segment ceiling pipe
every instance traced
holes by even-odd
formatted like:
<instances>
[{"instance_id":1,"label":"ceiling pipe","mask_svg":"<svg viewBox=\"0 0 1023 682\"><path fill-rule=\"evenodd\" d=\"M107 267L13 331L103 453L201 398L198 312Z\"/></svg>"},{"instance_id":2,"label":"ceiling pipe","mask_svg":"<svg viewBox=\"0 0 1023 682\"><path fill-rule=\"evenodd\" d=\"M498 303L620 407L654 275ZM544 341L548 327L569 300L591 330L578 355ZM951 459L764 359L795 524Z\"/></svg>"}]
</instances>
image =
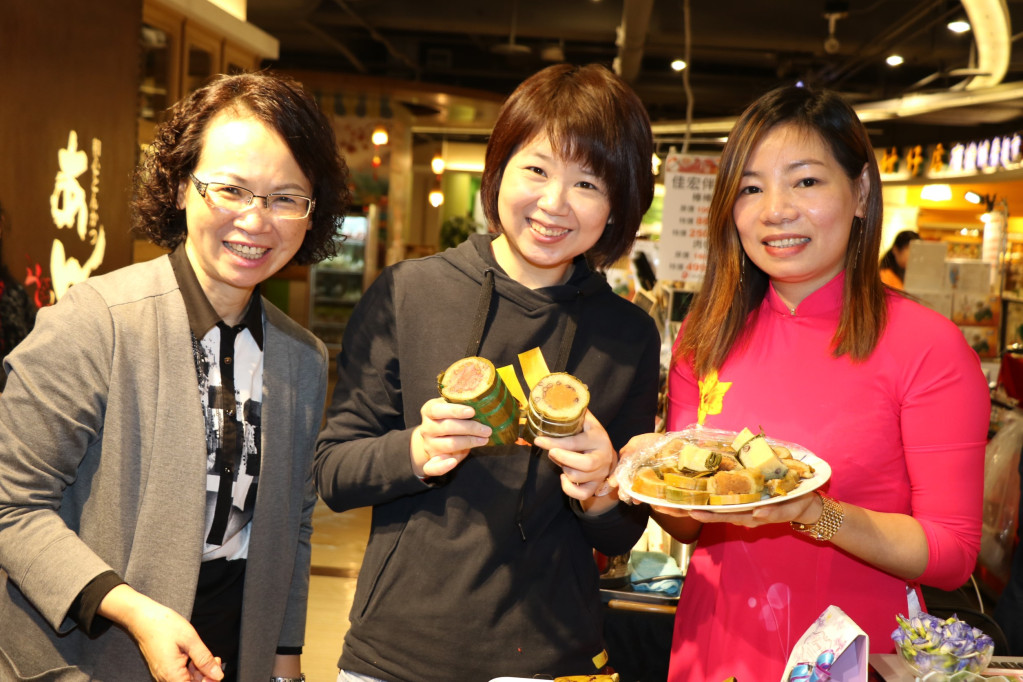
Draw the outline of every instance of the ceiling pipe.
<instances>
[{"instance_id":1,"label":"ceiling pipe","mask_svg":"<svg viewBox=\"0 0 1023 682\"><path fill-rule=\"evenodd\" d=\"M343 55L357 71L363 74L368 74L368 69L349 47L329 34L321 28L309 20L305 20L301 23L304 29L316 35L321 39Z\"/></svg>"},{"instance_id":2,"label":"ceiling pipe","mask_svg":"<svg viewBox=\"0 0 1023 682\"><path fill-rule=\"evenodd\" d=\"M1011 82L987 88L926 94L916 94L880 101L852 105L860 119L865 123L903 118L962 107L986 105L1023 100L1023 82ZM696 120L691 125L693 134L727 134L735 124L736 118ZM686 121L664 121L651 124L655 137L683 134L686 128Z\"/></svg>"},{"instance_id":3,"label":"ceiling pipe","mask_svg":"<svg viewBox=\"0 0 1023 682\"><path fill-rule=\"evenodd\" d=\"M945 92L925 94L909 94L896 98L852 105L864 123L917 116L944 110L972 106L979 106L1023 99L1023 82L1001 83L1008 69L1012 38L1011 25L1004 0L961 0L971 23L978 55L976 68L979 74L964 81L965 87L955 87ZM695 134L728 134L734 125L736 118L693 121L663 121L652 125L655 137L683 134L688 130Z\"/></svg>"},{"instance_id":4,"label":"ceiling pipe","mask_svg":"<svg viewBox=\"0 0 1023 682\"><path fill-rule=\"evenodd\" d=\"M645 40L649 25L654 0L625 0L623 10L622 21L617 30L616 46L618 47L618 55L614 61L614 71L627 82L632 83L638 78L645 47Z\"/></svg>"},{"instance_id":5,"label":"ceiling pipe","mask_svg":"<svg viewBox=\"0 0 1023 682\"><path fill-rule=\"evenodd\" d=\"M966 81L965 87L972 90L996 86L1004 79L1010 63L1012 35L1009 15L1005 0L962 0L962 4L968 16L977 52L977 64L973 66L985 75L974 76Z\"/></svg>"},{"instance_id":6,"label":"ceiling pipe","mask_svg":"<svg viewBox=\"0 0 1023 682\"><path fill-rule=\"evenodd\" d=\"M908 41L918 34L929 30L935 25L943 22L942 15L935 13L935 8L942 0L923 0L900 18L891 22L877 33L869 42L860 45L851 56L839 64L825 67L807 79L809 83L815 83L828 88L839 90L843 82L869 66L876 65L878 61L888 54L902 41Z\"/></svg>"},{"instance_id":7,"label":"ceiling pipe","mask_svg":"<svg viewBox=\"0 0 1023 682\"><path fill-rule=\"evenodd\" d=\"M406 55L395 48L391 42L360 16L351 8L345 0L332 0L347 13L361 26L368 32L371 37L382 45L392 57L401 62L413 71L415 80L419 80L421 76L421 70L420 66Z\"/></svg>"}]
</instances>

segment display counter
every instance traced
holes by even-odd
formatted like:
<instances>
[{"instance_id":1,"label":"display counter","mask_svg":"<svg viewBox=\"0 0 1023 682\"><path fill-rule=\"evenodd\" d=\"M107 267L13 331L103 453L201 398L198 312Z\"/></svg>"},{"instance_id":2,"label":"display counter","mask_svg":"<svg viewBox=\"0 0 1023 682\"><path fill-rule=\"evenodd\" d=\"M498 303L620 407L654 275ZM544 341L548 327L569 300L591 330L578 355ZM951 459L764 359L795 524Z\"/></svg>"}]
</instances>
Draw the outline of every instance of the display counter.
<instances>
[{"instance_id":1,"label":"display counter","mask_svg":"<svg viewBox=\"0 0 1023 682\"><path fill-rule=\"evenodd\" d=\"M915 682L916 678L908 672L899 659L898 654L870 654L869 659L870 671L869 682ZM991 664L992 675L978 675L974 674L969 679L965 679L960 682L1012 682L1023 681L1023 657L995 657ZM1001 671L1006 668L1019 671L1018 675Z\"/></svg>"}]
</instances>

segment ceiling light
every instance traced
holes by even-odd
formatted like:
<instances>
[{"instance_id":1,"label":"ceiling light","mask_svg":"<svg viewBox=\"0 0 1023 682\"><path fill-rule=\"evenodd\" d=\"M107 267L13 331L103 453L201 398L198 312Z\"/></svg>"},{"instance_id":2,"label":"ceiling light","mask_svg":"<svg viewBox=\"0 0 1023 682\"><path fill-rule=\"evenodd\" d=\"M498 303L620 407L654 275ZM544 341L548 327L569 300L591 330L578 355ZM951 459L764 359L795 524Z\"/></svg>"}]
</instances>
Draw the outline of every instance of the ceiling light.
<instances>
[{"instance_id":1,"label":"ceiling light","mask_svg":"<svg viewBox=\"0 0 1023 682\"><path fill-rule=\"evenodd\" d=\"M377 126L374 130L371 137L372 144L379 146L386 145L389 139L387 130L382 126Z\"/></svg>"},{"instance_id":2,"label":"ceiling light","mask_svg":"<svg viewBox=\"0 0 1023 682\"><path fill-rule=\"evenodd\" d=\"M898 66L904 63L904 59L900 55L894 54L886 58L886 62L888 65L893 67Z\"/></svg>"},{"instance_id":3,"label":"ceiling light","mask_svg":"<svg viewBox=\"0 0 1023 682\"><path fill-rule=\"evenodd\" d=\"M674 59L670 65L673 71L679 72L685 69L687 65L685 61L681 59Z\"/></svg>"},{"instance_id":4,"label":"ceiling light","mask_svg":"<svg viewBox=\"0 0 1023 682\"><path fill-rule=\"evenodd\" d=\"M429 193L428 198L430 205L436 208L442 205L444 201L444 196L442 191L438 189L434 189Z\"/></svg>"},{"instance_id":5,"label":"ceiling light","mask_svg":"<svg viewBox=\"0 0 1023 682\"><path fill-rule=\"evenodd\" d=\"M952 196L951 186L947 184L925 184L921 190L921 198L930 201L947 201L951 200Z\"/></svg>"},{"instance_id":6,"label":"ceiling light","mask_svg":"<svg viewBox=\"0 0 1023 682\"><path fill-rule=\"evenodd\" d=\"M996 196L988 194L980 194L974 191L967 191L964 195L965 200L973 204L984 204L987 213L989 213L993 210L996 200Z\"/></svg>"},{"instance_id":7,"label":"ceiling light","mask_svg":"<svg viewBox=\"0 0 1023 682\"><path fill-rule=\"evenodd\" d=\"M972 29L969 22L962 18L958 18L951 21L947 24L947 28L951 31L958 34L966 33Z\"/></svg>"},{"instance_id":8,"label":"ceiling light","mask_svg":"<svg viewBox=\"0 0 1023 682\"><path fill-rule=\"evenodd\" d=\"M445 168L445 163L443 158L440 154L436 154L431 161L431 169L435 175L439 175L443 173Z\"/></svg>"}]
</instances>

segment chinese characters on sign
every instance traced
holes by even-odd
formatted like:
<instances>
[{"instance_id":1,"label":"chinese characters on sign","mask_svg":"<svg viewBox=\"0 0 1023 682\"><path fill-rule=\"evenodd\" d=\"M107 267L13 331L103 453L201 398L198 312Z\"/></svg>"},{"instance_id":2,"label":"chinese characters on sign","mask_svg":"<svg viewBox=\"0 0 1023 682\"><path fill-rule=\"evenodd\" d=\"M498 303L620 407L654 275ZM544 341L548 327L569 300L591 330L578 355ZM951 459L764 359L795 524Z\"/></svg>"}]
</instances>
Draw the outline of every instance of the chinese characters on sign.
<instances>
[{"instance_id":1,"label":"chinese characters on sign","mask_svg":"<svg viewBox=\"0 0 1023 682\"><path fill-rule=\"evenodd\" d=\"M51 216L57 229L75 228L79 240L93 247L92 253L83 265L76 257L68 257L63 242L59 239L54 239L51 249L50 270L54 300L59 299L71 285L84 280L102 264L106 248L105 230L99 223L99 205L98 201L102 145L99 139L92 139L93 160L91 166L85 151L78 149L77 131L71 130L68 137L67 148L58 150L59 169L50 199ZM78 179L87 169L91 170L92 178L90 187L91 195L87 202L85 190Z\"/></svg>"},{"instance_id":2,"label":"chinese characters on sign","mask_svg":"<svg viewBox=\"0 0 1023 682\"><path fill-rule=\"evenodd\" d=\"M996 137L984 140L965 143L958 143L953 146L950 155L949 168L950 172L975 172L987 170L1009 170L1019 165L1023 140L1018 132L1011 136Z\"/></svg>"},{"instance_id":3,"label":"chinese characters on sign","mask_svg":"<svg viewBox=\"0 0 1023 682\"><path fill-rule=\"evenodd\" d=\"M930 148L926 165L922 148L918 146L900 150L894 147L877 152L880 170L883 178L895 180L919 178L939 179L944 177L981 174L1018 169L1023 161L1023 135L1018 133L973 141L952 143L947 150L944 144L938 143Z\"/></svg>"},{"instance_id":4,"label":"chinese characters on sign","mask_svg":"<svg viewBox=\"0 0 1023 682\"><path fill-rule=\"evenodd\" d=\"M672 150L665 160L665 189L658 273L660 279L684 282L701 282L706 271L708 214L717 171L718 159L717 155L680 154Z\"/></svg>"}]
</instances>

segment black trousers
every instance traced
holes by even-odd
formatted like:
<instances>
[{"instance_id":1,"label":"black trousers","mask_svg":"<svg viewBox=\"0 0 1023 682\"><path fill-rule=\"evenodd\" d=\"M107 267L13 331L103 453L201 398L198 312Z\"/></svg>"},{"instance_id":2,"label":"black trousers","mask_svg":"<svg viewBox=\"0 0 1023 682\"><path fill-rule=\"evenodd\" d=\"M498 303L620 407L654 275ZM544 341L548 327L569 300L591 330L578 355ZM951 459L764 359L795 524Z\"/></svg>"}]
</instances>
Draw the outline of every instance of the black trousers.
<instances>
[{"instance_id":1,"label":"black trousers","mask_svg":"<svg viewBox=\"0 0 1023 682\"><path fill-rule=\"evenodd\" d=\"M225 559L215 559L201 564L196 597L191 619L191 623L204 643L214 655L221 658L225 682L237 682L241 611L246 560L229 561Z\"/></svg>"}]
</instances>

